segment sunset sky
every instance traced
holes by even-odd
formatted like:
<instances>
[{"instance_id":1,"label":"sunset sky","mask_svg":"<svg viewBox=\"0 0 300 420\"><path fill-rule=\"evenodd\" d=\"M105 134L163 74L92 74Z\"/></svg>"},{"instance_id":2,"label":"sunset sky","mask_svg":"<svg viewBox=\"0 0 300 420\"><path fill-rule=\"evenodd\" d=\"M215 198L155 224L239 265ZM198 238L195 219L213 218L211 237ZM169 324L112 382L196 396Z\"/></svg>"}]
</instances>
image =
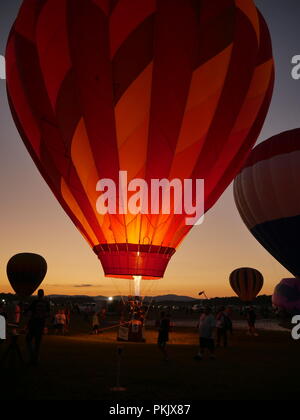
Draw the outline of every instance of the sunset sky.
<instances>
[{"instance_id":1,"label":"sunset sky","mask_svg":"<svg viewBox=\"0 0 300 420\"><path fill-rule=\"evenodd\" d=\"M64 212L35 167L22 142L12 120L6 97L5 81L0 79L0 175L1 209L0 230L1 234L0 257L0 292L11 292L6 275L6 265L11 256L19 252L32 252L42 254L48 262L48 273L43 285L47 294L67 294L108 295L129 293L129 285L127 280L111 280L104 277L100 262ZM205 290L208 297L233 295L228 280L229 273L237 267L248 266L256 268L264 274L265 284L262 293L271 294L275 285L283 277L292 276L276 262L252 236L242 222L234 204L231 185L215 206L206 216L204 224L193 229L174 256L167 270L165 278L145 285L144 294L152 295L172 293L183 295L196 296L200 290ZM257 5L266 19L272 36L276 69L276 83L271 107L258 142L285 130L299 127L300 107L300 81L293 80L291 76L292 65L291 60L294 55L300 54L300 27L299 23L300 9L300 0L256 0ZM0 6L0 54L4 54L8 34L22 1L18 0L2 0Z\"/></svg>"}]
</instances>

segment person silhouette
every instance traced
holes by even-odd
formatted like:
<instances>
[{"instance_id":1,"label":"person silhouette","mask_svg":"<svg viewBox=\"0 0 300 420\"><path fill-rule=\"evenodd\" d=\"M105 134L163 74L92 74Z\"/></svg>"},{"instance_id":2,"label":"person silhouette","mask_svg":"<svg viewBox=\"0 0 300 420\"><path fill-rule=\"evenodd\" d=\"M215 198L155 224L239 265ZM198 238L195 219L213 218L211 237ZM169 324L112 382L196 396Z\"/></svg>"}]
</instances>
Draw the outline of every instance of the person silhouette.
<instances>
[{"instance_id":1,"label":"person silhouette","mask_svg":"<svg viewBox=\"0 0 300 420\"><path fill-rule=\"evenodd\" d=\"M167 343L169 340L169 335L171 323L169 313L162 311L160 315L160 319L158 322L158 347L162 353L166 362L169 358L168 353L166 347Z\"/></svg>"},{"instance_id":2,"label":"person silhouette","mask_svg":"<svg viewBox=\"0 0 300 420\"><path fill-rule=\"evenodd\" d=\"M27 311L30 313L30 319L28 325L28 332L26 337L26 341L29 353L30 360L29 361L30 365L35 366L38 364L41 345L45 327L46 321L49 316L50 312L50 306L49 302L44 298L44 292L41 288L38 292L38 297L32 302Z\"/></svg>"},{"instance_id":3,"label":"person silhouette","mask_svg":"<svg viewBox=\"0 0 300 420\"><path fill-rule=\"evenodd\" d=\"M249 335L254 336L258 336L255 326L256 322L256 318L257 318L255 310L253 306L250 306L247 311L248 332Z\"/></svg>"},{"instance_id":4,"label":"person silhouette","mask_svg":"<svg viewBox=\"0 0 300 420\"><path fill-rule=\"evenodd\" d=\"M199 331L199 350L198 354L193 358L196 360L202 360L204 353L206 349L209 351L211 359L215 359L215 353L214 355L215 347L213 335L216 325L216 321L214 315L213 317L212 311L210 307L206 307L203 314L201 314L198 325Z\"/></svg>"}]
</instances>

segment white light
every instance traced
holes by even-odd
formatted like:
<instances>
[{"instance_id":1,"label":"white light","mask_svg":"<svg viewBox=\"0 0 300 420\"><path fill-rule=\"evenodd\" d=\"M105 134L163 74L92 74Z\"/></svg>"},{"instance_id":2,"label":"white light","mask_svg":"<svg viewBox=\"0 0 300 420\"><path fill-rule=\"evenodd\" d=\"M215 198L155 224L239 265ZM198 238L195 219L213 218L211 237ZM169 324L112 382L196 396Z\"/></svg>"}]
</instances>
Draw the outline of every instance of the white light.
<instances>
[{"instance_id":1,"label":"white light","mask_svg":"<svg viewBox=\"0 0 300 420\"><path fill-rule=\"evenodd\" d=\"M141 291L140 288L141 284L142 276L133 276L134 280L134 284L135 296L139 296L141 295Z\"/></svg>"},{"instance_id":2,"label":"white light","mask_svg":"<svg viewBox=\"0 0 300 420\"><path fill-rule=\"evenodd\" d=\"M0 55L0 79L5 80L6 78L5 60L5 57L2 55Z\"/></svg>"},{"instance_id":3,"label":"white light","mask_svg":"<svg viewBox=\"0 0 300 420\"><path fill-rule=\"evenodd\" d=\"M113 301L113 297L109 297L108 299L109 301Z\"/></svg>"}]
</instances>

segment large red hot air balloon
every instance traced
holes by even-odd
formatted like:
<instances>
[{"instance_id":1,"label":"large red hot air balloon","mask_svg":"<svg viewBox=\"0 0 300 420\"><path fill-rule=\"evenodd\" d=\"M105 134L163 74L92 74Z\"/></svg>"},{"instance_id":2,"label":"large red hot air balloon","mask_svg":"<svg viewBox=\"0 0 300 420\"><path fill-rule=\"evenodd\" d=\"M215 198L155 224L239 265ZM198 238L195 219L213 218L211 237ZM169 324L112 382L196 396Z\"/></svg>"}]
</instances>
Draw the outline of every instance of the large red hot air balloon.
<instances>
[{"instance_id":1,"label":"large red hot air balloon","mask_svg":"<svg viewBox=\"0 0 300 420\"><path fill-rule=\"evenodd\" d=\"M233 271L230 275L230 284L232 288L237 295L241 300L245 302L249 302L253 301L261 290L263 286L264 281L263 276L258 270L252 268L244 267L243 268L239 268Z\"/></svg>"},{"instance_id":2,"label":"large red hot air balloon","mask_svg":"<svg viewBox=\"0 0 300 420\"><path fill-rule=\"evenodd\" d=\"M205 0L25 0L10 34L6 52L8 96L14 119L24 142L38 168L64 209L101 260L106 275L131 278L136 275L146 278L161 278L176 248L191 228L185 224L186 215L174 214L113 214L99 215L95 203L100 196L95 187L100 179L113 180L118 185L119 171L127 171L128 181L138 178L150 184L152 179L205 179L205 211L212 207L240 169L259 134L271 100L274 75L271 43L267 26L252 0L223 0L216 2Z\"/></svg>"},{"instance_id":3,"label":"large red hot air balloon","mask_svg":"<svg viewBox=\"0 0 300 420\"><path fill-rule=\"evenodd\" d=\"M42 282L47 272L47 264L45 260L42 256L36 254L30 253L22 253L14 256L10 259L7 265L7 275L11 285L14 290L16 294L22 297L28 297L32 295Z\"/></svg>"},{"instance_id":4,"label":"large red hot air balloon","mask_svg":"<svg viewBox=\"0 0 300 420\"><path fill-rule=\"evenodd\" d=\"M240 214L246 225L254 236L269 252L275 258L288 270L296 276L300 277L300 244L299 240L300 224L300 197L299 188L300 166L300 128L279 134L260 144L253 150L245 167L235 180L234 189L235 201Z\"/></svg>"}]
</instances>

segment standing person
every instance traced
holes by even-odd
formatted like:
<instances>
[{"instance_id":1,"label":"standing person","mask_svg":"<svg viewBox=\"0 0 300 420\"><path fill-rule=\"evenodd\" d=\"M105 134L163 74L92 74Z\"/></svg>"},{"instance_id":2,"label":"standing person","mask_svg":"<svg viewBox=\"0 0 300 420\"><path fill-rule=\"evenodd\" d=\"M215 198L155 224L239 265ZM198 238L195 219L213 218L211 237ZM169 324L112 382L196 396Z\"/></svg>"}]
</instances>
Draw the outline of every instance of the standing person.
<instances>
[{"instance_id":1,"label":"standing person","mask_svg":"<svg viewBox=\"0 0 300 420\"><path fill-rule=\"evenodd\" d=\"M19 325L21 320L21 303L15 303L14 308L14 312L13 323Z\"/></svg>"},{"instance_id":2,"label":"standing person","mask_svg":"<svg viewBox=\"0 0 300 420\"><path fill-rule=\"evenodd\" d=\"M223 347L226 348L228 344L228 332L232 332L232 322L230 317L230 313L231 309L229 307L225 308L224 306L220 308L218 313L216 317L217 342L217 347L220 347L223 343Z\"/></svg>"},{"instance_id":3,"label":"standing person","mask_svg":"<svg viewBox=\"0 0 300 420\"><path fill-rule=\"evenodd\" d=\"M65 312L66 319L66 323L65 328L66 332L69 332L71 319L71 311L70 306L67 306L65 309L64 314Z\"/></svg>"},{"instance_id":4,"label":"standing person","mask_svg":"<svg viewBox=\"0 0 300 420\"><path fill-rule=\"evenodd\" d=\"M92 334L98 335L100 331L100 324L99 317L99 313L95 312L92 318Z\"/></svg>"},{"instance_id":5,"label":"standing person","mask_svg":"<svg viewBox=\"0 0 300 420\"><path fill-rule=\"evenodd\" d=\"M66 322L66 316L64 312L64 310L60 309L55 316L55 334L61 333L63 335L65 334Z\"/></svg>"},{"instance_id":6,"label":"standing person","mask_svg":"<svg viewBox=\"0 0 300 420\"><path fill-rule=\"evenodd\" d=\"M102 327L103 329L103 325L105 322L107 313L107 309L106 308L102 308L100 312L99 317L100 324Z\"/></svg>"},{"instance_id":7,"label":"standing person","mask_svg":"<svg viewBox=\"0 0 300 420\"><path fill-rule=\"evenodd\" d=\"M12 335L18 335L17 330L18 326L19 327L21 319L21 303L15 302L14 302L12 306L11 316L10 317L10 321L14 326L14 328L12 330Z\"/></svg>"},{"instance_id":8,"label":"standing person","mask_svg":"<svg viewBox=\"0 0 300 420\"><path fill-rule=\"evenodd\" d=\"M223 346L227 348L227 334L225 314L225 308L224 306L219 309L219 310L216 317L216 321L217 341L217 347L220 347L223 341Z\"/></svg>"},{"instance_id":9,"label":"standing person","mask_svg":"<svg viewBox=\"0 0 300 420\"><path fill-rule=\"evenodd\" d=\"M248 334L254 336L258 336L255 326L256 322L256 314L255 310L253 306L250 306L250 307L247 312L247 319L249 330Z\"/></svg>"},{"instance_id":10,"label":"standing person","mask_svg":"<svg viewBox=\"0 0 300 420\"><path fill-rule=\"evenodd\" d=\"M227 331L231 333L232 336L233 334L233 330L232 313L232 308L231 306L227 306L224 313L225 317L225 321L227 329Z\"/></svg>"},{"instance_id":11,"label":"standing person","mask_svg":"<svg viewBox=\"0 0 300 420\"><path fill-rule=\"evenodd\" d=\"M165 313L163 310L160 315L160 319L158 322L158 346L164 357L164 360L167 361L169 360L168 353L166 349L167 342L169 341L169 335L171 322L170 324L170 315Z\"/></svg>"},{"instance_id":12,"label":"standing person","mask_svg":"<svg viewBox=\"0 0 300 420\"><path fill-rule=\"evenodd\" d=\"M38 298L32 302L27 311L30 312L30 319L28 325L28 332L26 338L27 346L29 351L30 361L30 365L37 365L39 360L39 356L42 339L46 322L50 312L50 305L48 301L44 298L44 291L39 289L38 294Z\"/></svg>"},{"instance_id":13,"label":"standing person","mask_svg":"<svg viewBox=\"0 0 300 420\"><path fill-rule=\"evenodd\" d=\"M199 338L200 346L198 354L194 357L196 361L197 360L202 360L204 353L206 349L209 351L211 359L215 359L214 351L215 349L213 334L215 327L216 323L215 318L213 315L210 307L206 307L204 311L201 315L199 321Z\"/></svg>"}]
</instances>

